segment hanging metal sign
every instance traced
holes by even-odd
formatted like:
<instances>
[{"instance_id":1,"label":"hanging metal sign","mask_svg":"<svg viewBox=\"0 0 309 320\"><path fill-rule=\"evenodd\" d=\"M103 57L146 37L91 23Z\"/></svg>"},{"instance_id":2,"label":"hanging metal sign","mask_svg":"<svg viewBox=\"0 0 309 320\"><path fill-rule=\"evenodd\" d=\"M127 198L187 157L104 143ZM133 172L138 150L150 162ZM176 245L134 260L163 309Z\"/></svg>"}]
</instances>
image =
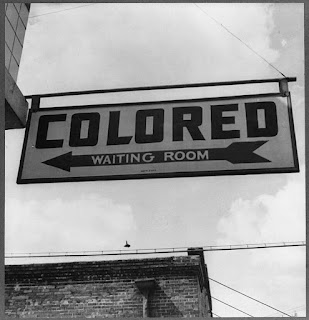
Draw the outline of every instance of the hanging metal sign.
<instances>
[{"instance_id":1,"label":"hanging metal sign","mask_svg":"<svg viewBox=\"0 0 309 320\"><path fill-rule=\"evenodd\" d=\"M35 111L31 110L29 114L17 183L29 183L98 180L172 177L238 174L293 172L299 171L291 109L288 97L283 97L278 94L212 99L201 99L161 102L133 103L114 105L102 105L67 107L43 108Z\"/></svg>"}]
</instances>

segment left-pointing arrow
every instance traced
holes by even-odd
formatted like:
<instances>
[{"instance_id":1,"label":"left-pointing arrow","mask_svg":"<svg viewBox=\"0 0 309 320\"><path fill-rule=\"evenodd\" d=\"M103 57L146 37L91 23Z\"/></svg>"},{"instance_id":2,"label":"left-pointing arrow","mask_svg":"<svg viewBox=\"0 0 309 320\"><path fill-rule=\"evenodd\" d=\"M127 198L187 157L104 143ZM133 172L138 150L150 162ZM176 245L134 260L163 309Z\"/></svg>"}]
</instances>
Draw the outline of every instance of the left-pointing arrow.
<instances>
[{"instance_id":1,"label":"left-pointing arrow","mask_svg":"<svg viewBox=\"0 0 309 320\"><path fill-rule=\"evenodd\" d=\"M68 152L68 153L63 154L54 158L42 162L48 165L70 172L71 165L72 159L72 152Z\"/></svg>"},{"instance_id":2,"label":"left-pointing arrow","mask_svg":"<svg viewBox=\"0 0 309 320\"><path fill-rule=\"evenodd\" d=\"M256 154L255 151L268 141L254 141L250 142L237 142L231 143L227 148L196 149L184 150L143 152L131 153L99 154L77 155L72 155L72 151L42 162L45 164L65 171L70 172L72 167L106 166L113 165L129 165L140 164L159 163L186 161L220 161L224 160L233 164L246 163L255 163L270 162L269 160Z\"/></svg>"},{"instance_id":3,"label":"left-pointing arrow","mask_svg":"<svg viewBox=\"0 0 309 320\"><path fill-rule=\"evenodd\" d=\"M63 154L54 158L45 161L42 163L70 172L72 166L73 167L93 166L95 166L91 158L91 155L72 155L72 151L67 153Z\"/></svg>"}]
</instances>

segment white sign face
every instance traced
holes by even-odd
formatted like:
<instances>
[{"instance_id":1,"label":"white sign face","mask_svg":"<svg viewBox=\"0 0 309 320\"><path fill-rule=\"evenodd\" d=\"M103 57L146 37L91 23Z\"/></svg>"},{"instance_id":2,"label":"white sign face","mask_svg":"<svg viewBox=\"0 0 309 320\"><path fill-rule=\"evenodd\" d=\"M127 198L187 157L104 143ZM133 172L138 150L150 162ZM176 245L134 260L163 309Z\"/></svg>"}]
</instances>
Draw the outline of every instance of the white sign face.
<instances>
[{"instance_id":1,"label":"white sign face","mask_svg":"<svg viewBox=\"0 0 309 320\"><path fill-rule=\"evenodd\" d=\"M200 99L179 101L69 107L45 108L30 112L28 120L17 183L28 183L145 178L188 176L293 172L299 171L291 110L288 106L287 98L276 95L261 95L250 97L240 97L221 99Z\"/></svg>"}]
</instances>

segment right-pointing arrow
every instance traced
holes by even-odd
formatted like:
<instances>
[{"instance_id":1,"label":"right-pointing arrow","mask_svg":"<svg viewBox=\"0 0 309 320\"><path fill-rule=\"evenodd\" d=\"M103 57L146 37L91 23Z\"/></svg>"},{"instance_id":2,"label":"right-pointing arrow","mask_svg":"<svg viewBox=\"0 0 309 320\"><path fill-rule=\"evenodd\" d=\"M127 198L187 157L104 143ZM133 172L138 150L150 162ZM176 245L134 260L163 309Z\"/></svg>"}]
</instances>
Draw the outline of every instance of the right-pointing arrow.
<instances>
[{"instance_id":1,"label":"right-pointing arrow","mask_svg":"<svg viewBox=\"0 0 309 320\"><path fill-rule=\"evenodd\" d=\"M226 148L219 148L209 149L209 160L226 160L234 164L241 163L256 163L271 162L271 161L256 154L254 151L264 144L269 141L255 141L253 142L235 142L230 145Z\"/></svg>"}]
</instances>

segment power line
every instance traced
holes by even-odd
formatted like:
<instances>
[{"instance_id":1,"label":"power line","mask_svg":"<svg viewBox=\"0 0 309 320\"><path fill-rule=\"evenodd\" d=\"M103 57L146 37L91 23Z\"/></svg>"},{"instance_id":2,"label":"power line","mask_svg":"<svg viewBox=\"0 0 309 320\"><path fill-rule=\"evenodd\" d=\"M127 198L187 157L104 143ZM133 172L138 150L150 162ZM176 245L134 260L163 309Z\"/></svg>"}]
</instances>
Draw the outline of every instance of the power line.
<instances>
[{"instance_id":1,"label":"power line","mask_svg":"<svg viewBox=\"0 0 309 320\"><path fill-rule=\"evenodd\" d=\"M179 247L177 248L168 248L146 249L115 250L89 251L62 252L52 252L30 253L8 253L4 258L36 258L59 257L84 257L97 256L120 255L133 255L156 254L179 253L183 253L188 251L188 247ZM268 249L273 248L288 247L305 246L307 242L303 241L299 241L295 242L288 242L270 243L248 244L229 245L215 246L208 246L200 247L204 252L215 251L245 250L252 249Z\"/></svg>"},{"instance_id":2,"label":"power line","mask_svg":"<svg viewBox=\"0 0 309 320\"><path fill-rule=\"evenodd\" d=\"M247 315L251 317L253 317L253 316L233 306L227 303L222 301L223 300L219 300L219 299L212 296L211 297L211 298L220 302L234 309Z\"/></svg>"},{"instance_id":3,"label":"power line","mask_svg":"<svg viewBox=\"0 0 309 320\"><path fill-rule=\"evenodd\" d=\"M211 280L225 287L238 293L242 295L259 303L264 305L281 313L290 317L292 316L288 314L265 303L260 301L260 300L254 298L241 292L226 285L220 282L209 277L209 280Z\"/></svg>"},{"instance_id":4,"label":"power line","mask_svg":"<svg viewBox=\"0 0 309 320\"><path fill-rule=\"evenodd\" d=\"M203 9L198 5L195 2L194 5L205 14L218 24L220 25L229 33L243 44L254 53L262 59L269 65L282 75L285 79L286 77L281 71L268 61L261 55L251 47L233 33L226 27L221 23L211 16ZM97 4L98 3L93 3L89 4L80 6L77 6L73 8L69 8L51 12L49 12L33 16L30 16L29 19L41 16L53 14L76 9Z\"/></svg>"},{"instance_id":5,"label":"power line","mask_svg":"<svg viewBox=\"0 0 309 320\"><path fill-rule=\"evenodd\" d=\"M282 75L285 79L286 77L281 71L268 61L261 55L251 47L238 37L233 33L225 26L217 20L211 16L203 9L198 5L195 3L193 3L194 5L210 18L218 24L220 25L229 33L243 44L249 49L263 60L270 66L273 68Z\"/></svg>"},{"instance_id":6,"label":"power line","mask_svg":"<svg viewBox=\"0 0 309 320\"><path fill-rule=\"evenodd\" d=\"M211 313L217 317L221 317L213 312Z\"/></svg>"},{"instance_id":7,"label":"power line","mask_svg":"<svg viewBox=\"0 0 309 320\"><path fill-rule=\"evenodd\" d=\"M49 12L33 16L30 16L29 19L32 18L38 17L41 16L53 14L58 13L65 11L67 11L77 9L82 7L91 6L96 4L98 3L92 3L90 4L78 6L71 8L64 9L56 11Z\"/></svg>"},{"instance_id":8,"label":"power line","mask_svg":"<svg viewBox=\"0 0 309 320\"><path fill-rule=\"evenodd\" d=\"M295 311L299 311L306 308L306 306L304 305L300 305L302 306L294 307L284 310L287 311L291 311L289 312ZM267 317L271 317L276 315L277 314L279 313L277 311L276 313L272 313L272 314L265 316Z\"/></svg>"}]
</instances>

